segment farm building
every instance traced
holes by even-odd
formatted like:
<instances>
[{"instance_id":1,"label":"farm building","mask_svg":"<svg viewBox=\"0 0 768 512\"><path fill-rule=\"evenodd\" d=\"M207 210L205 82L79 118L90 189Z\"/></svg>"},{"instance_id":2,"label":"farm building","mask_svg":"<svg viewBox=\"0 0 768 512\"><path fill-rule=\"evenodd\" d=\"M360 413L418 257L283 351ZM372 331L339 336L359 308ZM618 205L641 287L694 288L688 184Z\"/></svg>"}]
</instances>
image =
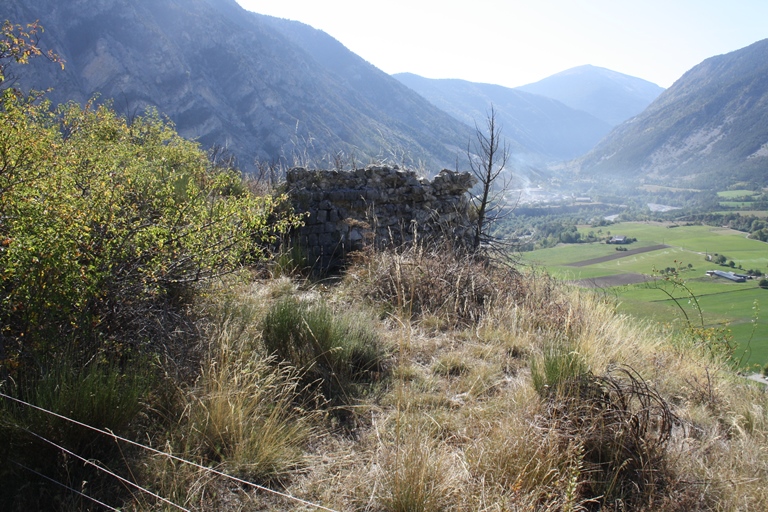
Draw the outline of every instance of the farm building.
<instances>
[{"instance_id":1,"label":"farm building","mask_svg":"<svg viewBox=\"0 0 768 512\"><path fill-rule=\"evenodd\" d=\"M748 276L741 274L737 274L733 272L729 272L718 270L708 271L705 273L710 276L714 275L715 276L724 278L736 282L746 282Z\"/></svg>"},{"instance_id":2,"label":"farm building","mask_svg":"<svg viewBox=\"0 0 768 512\"><path fill-rule=\"evenodd\" d=\"M619 236L614 236L606 243L613 244L627 244L628 240L626 236L621 235Z\"/></svg>"}]
</instances>

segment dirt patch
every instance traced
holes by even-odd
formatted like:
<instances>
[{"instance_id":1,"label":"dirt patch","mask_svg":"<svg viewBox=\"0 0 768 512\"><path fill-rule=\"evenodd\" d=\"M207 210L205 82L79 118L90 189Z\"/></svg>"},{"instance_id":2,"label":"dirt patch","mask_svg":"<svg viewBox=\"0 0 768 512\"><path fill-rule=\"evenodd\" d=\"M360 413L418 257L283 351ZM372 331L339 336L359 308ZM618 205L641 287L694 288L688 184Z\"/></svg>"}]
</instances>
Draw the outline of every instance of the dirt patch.
<instances>
[{"instance_id":1,"label":"dirt patch","mask_svg":"<svg viewBox=\"0 0 768 512\"><path fill-rule=\"evenodd\" d=\"M568 264L565 266L576 267L582 267L605 262L630 256L643 253L669 248L671 246L661 244L635 249L624 251L616 251L616 254L612 254L605 256L581 261Z\"/></svg>"},{"instance_id":2,"label":"dirt patch","mask_svg":"<svg viewBox=\"0 0 768 512\"><path fill-rule=\"evenodd\" d=\"M607 276L571 281L570 282L578 286L590 288L606 288L641 283L653 279L651 276L635 273L630 273L626 274L622 274Z\"/></svg>"}]
</instances>

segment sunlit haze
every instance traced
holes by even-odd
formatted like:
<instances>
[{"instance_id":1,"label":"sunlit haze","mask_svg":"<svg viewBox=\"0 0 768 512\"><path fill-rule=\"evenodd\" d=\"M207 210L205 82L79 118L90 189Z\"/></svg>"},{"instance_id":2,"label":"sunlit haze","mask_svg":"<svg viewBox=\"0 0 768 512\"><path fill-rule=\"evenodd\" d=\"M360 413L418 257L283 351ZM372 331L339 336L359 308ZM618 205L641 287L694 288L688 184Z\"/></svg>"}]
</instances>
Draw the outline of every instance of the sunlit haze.
<instances>
[{"instance_id":1,"label":"sunlit haze","mask_svg":"<svg viewBox=\"0 0 768 512\"><path fill-rule=\"evenodd\" d=\"M351 0L236 0L247 10L302 22L327 32L355 53L387 73L410 72L430 78L457 78L514 87L530 83L575 66L591 64L648 80L667 88L686 71L708 57L733 51L768 37L768 3L764 0L589 0L578 2L571 0L479 0L455 2L416 0L365 1Z\"/></svg>"}]
</instances>

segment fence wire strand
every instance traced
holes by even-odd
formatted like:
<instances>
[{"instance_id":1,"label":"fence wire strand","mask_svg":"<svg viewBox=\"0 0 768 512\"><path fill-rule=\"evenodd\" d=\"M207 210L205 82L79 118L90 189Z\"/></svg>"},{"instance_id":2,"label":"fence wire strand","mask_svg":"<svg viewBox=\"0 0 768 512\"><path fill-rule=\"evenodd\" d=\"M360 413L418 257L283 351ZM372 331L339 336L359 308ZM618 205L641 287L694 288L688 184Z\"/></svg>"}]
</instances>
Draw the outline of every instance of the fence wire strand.
<instances>
[{"instance_id":1,"label":"fence wire strand","mask_svg":"<svg viewBox=\"0 0 768 512\"><path fill-rule=\"evenodd\" d=\"M101 501L67 485L26 466L15 461L10 461L14 464L40 477L64 488L111 511L120 512L120 510L102 502Z\"/></svg>"},{"instance_id":2,"label":"fence wire strand","mask_svg":"<svg viewBox=\"0 0 768 512\"><path fill-rule=\"evenodd\" d=\"M145 493L165 503L185 512L191 512L191 511L153 492L148 490L125 478L120 476L106 468L71 451L55 443L54 442L27 429L21 429L33 436L47 443L65 453L113 477L127 485L135 488L140 491Z\"/></svg>"},{"instance_id":3,"label":"fence wire strand","mask_svg":"<svg viewBox=\"0 0 768 512\"><path fill-rule=\"evenodd\" d=\"M239 483L264 492L268 493L320 510L331 512L339 512L333 509L275 490L239 478L185 459L169 453L156 449L117 435L107 430L103 430L56 413L0 392L0 397L2 397L81 427L112 438L116 441L121 441L148 451L197 468L216 475ZM160 499L182 510L187 510L163 498L156 496ZM104 471L109 472L90 461L85 461ZM46 442L51 442L38 435L28 431L32 435L39 437ZM81 460L85 460L75 454L71 454ZM121 476L113 475L122 480ZM131 483L130 485L139 486Z\"/></svg>"}]
</instances>

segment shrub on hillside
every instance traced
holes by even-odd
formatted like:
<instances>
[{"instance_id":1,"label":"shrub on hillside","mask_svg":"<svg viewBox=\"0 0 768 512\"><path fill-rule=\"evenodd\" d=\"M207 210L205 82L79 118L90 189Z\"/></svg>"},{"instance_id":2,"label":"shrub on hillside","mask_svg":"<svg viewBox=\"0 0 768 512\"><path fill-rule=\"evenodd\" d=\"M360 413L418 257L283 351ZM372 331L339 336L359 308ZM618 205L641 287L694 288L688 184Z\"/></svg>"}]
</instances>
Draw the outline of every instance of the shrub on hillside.
<instances>
[{"instance_id":1,"label":"shrub on hillside","mask_svg":"<svg viewBox=\"0 0 768 512\"><path fill-rule=\"evenodd\" d=\"M676 418L662 396L631 368L620 367L600 376L585 372L562 381L547 396L547 425L561 438L564 445L578 443L583 453L580 489L583 498L596 501L607 507L620 503L629 509L640 509L653 505L653 501L672 485L666 450Z\"/></svg>"},{"instance_id":2,"label":"shrub on hillside","mask_svg":"<svg viewBox=\"0 0 768 512\"><path fill-rule=\"evenodd\" d=\"M178 365L197 369L199 362L179 361L178 355L191 352L197 328L187 309L201 283L265 258L265 246L298 222L283 197L255 197L236 170L210 163L197 144L180 138L171 124L152 111L129 122L107 106L89 102L83 107L73 103L53 108L38 95L24 96L19 90L0 87L0 390L95 427L124 431L144 408L140 405L152 397L149 360L158 354ZM2 435L10 441L3 446L3 481L29 482L31 474L21 466L4 463L13 460L55 476L75 489L102 479L75 469L76 464L50 445L38 450L41 441L30 432L104 461L115 444L62 420L57 422L42 413L34 415L15 406L1 411ZM18 61L36 53L23 40L23 31L6 23L0 30L0 83L8 58ZM7 509L52 509L34 501ZM24 487L20 495L37 500L35 487ZM49 502L59 499L47 488Z\"/></svg>"},{"instance_id":3,"label":"shrub on hillside","mask_svg":"<svg viewBox=\"0 0 768 512\"><path fill-rule=\"evenodd\" d=\"M3 171L0 175L0 270L0 317L7 369L58 352L63 346L78 347L86 360L95 350L134 347L152 343L157 350L184 311L177 306L186 300L198 282L230 272L263 256L263 244L296 223L296 218L278 209L283 199L252 196L236 171L212 166L197 145L178 136L171 125L152 112L129 123L106 106L68 104L51 113L47 104L30 103L6 91L0 103L0 152Z\"/></svg>"}]
</instances>

